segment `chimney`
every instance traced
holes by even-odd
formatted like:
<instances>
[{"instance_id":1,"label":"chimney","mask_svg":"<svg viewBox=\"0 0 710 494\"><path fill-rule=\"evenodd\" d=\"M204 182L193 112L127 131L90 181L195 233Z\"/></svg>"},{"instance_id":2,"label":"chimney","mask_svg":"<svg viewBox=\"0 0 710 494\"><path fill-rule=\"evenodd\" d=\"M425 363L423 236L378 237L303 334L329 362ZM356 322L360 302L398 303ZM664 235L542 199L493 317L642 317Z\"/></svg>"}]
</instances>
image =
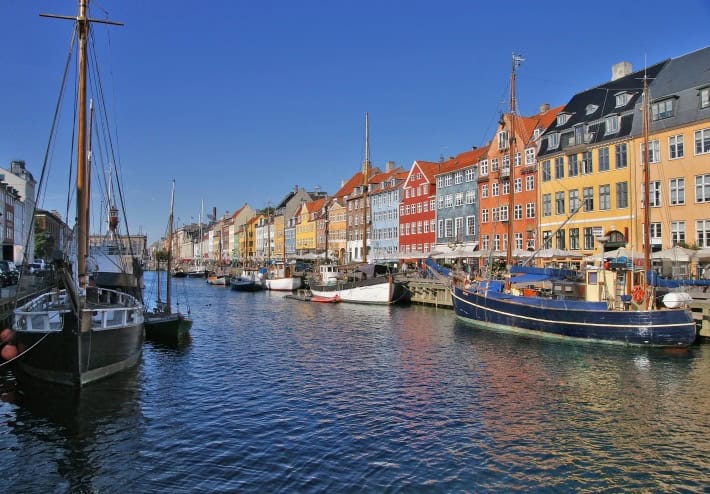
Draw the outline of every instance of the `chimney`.
<instances>
[{"instance_id":1,"label":"chimney","mask_svg":"<svg viewBox=\"0 0 710 494\"><path fill-rule=\"evenodd\" d=\"M614 81L618 79L626 76L632 73L632 66L630 62L620 62L613 65L611 70L612 74L611 80Z\"/></svg>"},{"instance_id":2,"label":"chimney","mask_svg":"<svg viewBox=\"0 0 710 494\"><path fill-rule=\"evenodd\" d=\"M212 217L215 222L217 219L217 212L216 207L213 207L212 212Z\"/></svg>"},{"instance_id":3,"label":"chimney","mask_svg":"<svg viewBox=\"0 0 710 494\"><path fill-rule=\"evenodd\" d=\"M550 104L548 103L543 103L539 108L539 113L542 114L543 114L550 110Z\"/></svg>"},{"instance_id":4,"label":"chimney","mask_svg":"<svg viewBox=\"0 0 710 494\"><path fill-rule=\"evenodd\" d=\"M385 171L388 172L392 171L395 167L395 162L393 161L387 161L385 165Z\"/></svg>"}]
</instances>

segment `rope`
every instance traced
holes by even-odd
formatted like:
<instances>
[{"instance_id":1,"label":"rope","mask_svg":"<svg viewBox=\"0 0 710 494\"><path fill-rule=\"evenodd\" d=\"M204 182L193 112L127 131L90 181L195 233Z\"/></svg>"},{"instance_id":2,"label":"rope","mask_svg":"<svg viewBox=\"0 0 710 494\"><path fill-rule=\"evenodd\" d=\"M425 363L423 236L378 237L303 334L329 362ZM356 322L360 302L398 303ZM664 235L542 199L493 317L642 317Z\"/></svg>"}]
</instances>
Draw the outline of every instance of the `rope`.
<instances>
[{"instance_id":1,"label":"rope","mask_svg":"<svg viewBox=\"0 0 710 494\"><path fill-rule=\"evenodd\" d=\"M2 363L0 363L0 368L4 366L9 364L27 353L35 347L40 343L47 337L48 337L50 333L46 333L44 336L31 346L24 351L13 358L6 361Z\"/></svg>"}]
</instances>

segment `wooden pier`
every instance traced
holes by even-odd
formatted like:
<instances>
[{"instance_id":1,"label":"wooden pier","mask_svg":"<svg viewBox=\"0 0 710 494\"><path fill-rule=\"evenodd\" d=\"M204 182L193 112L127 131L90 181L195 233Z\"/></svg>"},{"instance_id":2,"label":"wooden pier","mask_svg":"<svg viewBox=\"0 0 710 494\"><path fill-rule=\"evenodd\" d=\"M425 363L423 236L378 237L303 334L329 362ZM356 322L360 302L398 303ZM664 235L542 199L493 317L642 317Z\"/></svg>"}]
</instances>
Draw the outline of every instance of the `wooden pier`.
<instances>
[{"instance_id":1,"label":"wooden pier","mask_svg":"<svg viewBox=\"0 0 710 494\"><path fill-rule=\"evenodd\" d=\"M427 305L452 309L453 305L447 283L433 279L417 278L407 279L409 289L412 294L411 303Z\"/></svg>"},{"instance_id":2,"label":"wooden pier","mask_svg":"<svg viewBox=\"0 0 710 494\"><path fill-rule=\"evenodd\" d=\"M698 336L703 339L707 340L710 339L710 292L707 291L707 287L694 287L689 292L693 299L690 308L698 329Z\"/></svg>"}]
</instances>

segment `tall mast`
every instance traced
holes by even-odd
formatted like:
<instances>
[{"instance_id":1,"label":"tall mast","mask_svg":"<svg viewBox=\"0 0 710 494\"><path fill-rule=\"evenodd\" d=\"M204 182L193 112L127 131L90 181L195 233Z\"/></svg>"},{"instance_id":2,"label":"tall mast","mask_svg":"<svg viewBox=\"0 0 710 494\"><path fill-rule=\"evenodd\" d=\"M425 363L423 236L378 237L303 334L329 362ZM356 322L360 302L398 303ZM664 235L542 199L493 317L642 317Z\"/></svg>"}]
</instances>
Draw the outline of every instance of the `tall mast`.
<instances>
[{"instance_id":1,"label":"tall mast","mask_svg":"<svg viewBox=\"0 0 710 494\"><path fill-rule=\"evenodd\" d=\"M174 219L173 215L174 205L174 187L175 181L173 180L172 182L169 221L168 219L168 230L167 239L168 241L166 275L167 282L166 291L166 310L169 315L171 312L171 280L172 258L172 246L173 224Z\"/></svg>"},{"instance_id":2,"label":"tall mast","mask_svg":"<svg viewBox=\"0 0 710 494\"><path fill-rule=\"evenodd\" d=\"M87 101L87 88L86 79L87 61L86 50L89 27L89 23L86 14L88 0L80 0L78 17L76 19L76 26L78 33L78 108L77 137L77 175L76 179L77 195L77 255L78 259L77 270L79 286L84 289L87 285L86 260L88 249L89 218L87 213L89 206L89 199L87 181L89 174L87 159L87 139L86 135L87 123L86 105Z\"/></svg>"},{"instance_id":3,"label":"tall mast","mask_svg":"<svg viewBox=\"0 0 710 494\"><path fill-rule=\"evenodd\" d=\"M514 226L513 222L514 198L514 179L513 175L515 154L516 136L515 138L516 126L516 105L515 90L516 68L523 60L520 56L513 53L512 58L512 65L510 85L510 120L509 143L509 154L510 152L508 175L509 186L508 203L508 224L507 233L508 237L506 253L506 265L511 266L513 262L513 258Z\"/></svg>"},{"instance_id":4,"label":"tall mast","mask_svg":"<svg viewBox=\"0 0 710 494\"><path fill-rule=\"evenodd\" d=\"M651 249L650 242L650 194L649 159L650 155L649 142L649 123L648 118L649 110L648 87L646 78L644 75L642 100L643 104L642 110L643 120L643 152L642 156L643 162L643 202L644 206L643 223L644 268L644 285L647 274L650 269L650 253Z\"/></svg>"},{"instance_id":5,"label":"tall mast","mask_svg":"<svg viewBox=\"0 0 710 494\"><path fill-rule=\"evenodd\" d=\"M369 158L369 127L368 114L366 111L365 116L365 159L363 165L363 192L362 196L363 200L363 225L362 248L362 262L367 264L367 212L368 208L367 206L368 194L369 165L370 167Z\"/></svg>"}]
</instances>

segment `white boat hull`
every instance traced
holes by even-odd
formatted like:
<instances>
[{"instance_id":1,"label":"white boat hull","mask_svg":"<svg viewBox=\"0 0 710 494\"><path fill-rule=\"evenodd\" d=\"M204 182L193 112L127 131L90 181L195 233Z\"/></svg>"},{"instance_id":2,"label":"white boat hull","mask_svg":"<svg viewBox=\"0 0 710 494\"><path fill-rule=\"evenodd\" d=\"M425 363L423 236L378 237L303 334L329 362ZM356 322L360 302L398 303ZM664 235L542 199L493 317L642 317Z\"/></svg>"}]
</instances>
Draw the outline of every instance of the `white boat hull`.
<instances>
[{"instance_id":1,"label":"white boat hull","mask_svg":"<svg viewBox=\"0 0 710 494\"><path fill-rule=\"evenodd\" d=\"M384 280L379 283L355 286L351 283L336 284L330 285L311 286L312 295L326 298L338 296L342 302L370 304L389 304L393 302L393 285L390 281Z\"/></svg>"},{"instance_id":2,"label":"white boat hull","mask_svg":"<svg viewBox=\"0 0 710 494\"><path fill-rule=\"evenodd\" d=\"M265 282L267 290L280 291L294 291L298 289L302 286L302 279L299 277L288 277L284 278L266 279Z\"/></svg>"}]
</instances>

